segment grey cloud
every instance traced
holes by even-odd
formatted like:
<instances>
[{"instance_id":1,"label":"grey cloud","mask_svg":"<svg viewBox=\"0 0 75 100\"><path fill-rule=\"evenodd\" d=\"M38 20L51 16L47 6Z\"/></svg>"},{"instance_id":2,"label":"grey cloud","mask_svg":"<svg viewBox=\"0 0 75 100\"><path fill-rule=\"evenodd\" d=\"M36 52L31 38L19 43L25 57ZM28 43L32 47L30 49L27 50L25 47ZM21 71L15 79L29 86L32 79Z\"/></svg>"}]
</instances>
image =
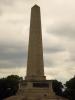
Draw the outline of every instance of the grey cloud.
<instances>
[{"instance_id":1,"label":"grey cloud","mask_svg":"<svg viewBox=\"0 0 75 100\"><path fill-rule=\"evenodd\" d=\"M1 4L5 5L9 5L13 4L13 0L0 0L0 4L3 5Z\"/></svg>"},{"instance_id":2,"label":"grey cloud","mask_svg":"<svg viewBox=\"0 0 75 100\"><path fill-rule=\"evenodd\" d=\"M14 12L12 13L16 12L17 12L17 13L21 11L22 13L24 9L25 11L24 6L26 5L23 5L27 3L27 0L0 0L0 9L5 15L6 11L8 13ZM21 7L21 5L22 5L22 6ZM20 10L21 9L23 10Z\"/></svg>"},{"instance_id":3,"label":"grey cloud","mask_svg":"<svg viewBox=\"0 0 75 100\"><path fill-rule=\"evenodd\" d=\"M54 61L55 60L50 59L46 59L44 56L44 63L47 68L52 67L52 68L57 67L54 65L56 65Z\"/></svg>"},{"instance_id":4,"label":"grey cloud","mask_svg":"<svg viewBox=\"0 0 75 100\"><path fill-rule=\"evenodd\" d=\"M34 2L34 0L0 0L0 3L1 5L5 5L9 6L13 5L17 2L18 4L18 2L25 3L29 3L27 2L31 3L29 2Z\"/></svg>"},{"instance_id":5,"label":"grey cloud","mask_svg":"<svg viewBox=\"0 0 75 100\"><path fill-rule=\"evenodd\" d=\"M0 8L0 17L2 14L2 10Z\"/></svg>"},{"instance_id":6,"label":"grey cloud","mask_svg":"<svg viewBox=\"0 0 75 100\"><path fill-rule=\"evenodd\" d=\"M9 45L5 44L0 44L0 68L3 67L17 67L15 66L19 67L22 66L26 64L27 52L25 49L25 47L20 45L16 45L8 44Z\"/></svg>"},{"instance_id":7,"label":"grey cloud","mask_svg":"<svg viewBox=\"0 0 75 100\"><path fill-rule=\"evenodd\" d=\"M55 34L60 36L64 36L68 37L73 38L75 37L75 23L65 23L59 22L61 23L55 23L55 25L53 25L49 27L48 26L47 32L50 33Z\"/></svg>"},{"instance_id":8,"label":"grey cloud","mask_svg":"<svg viewBox=\"0 0 75 100\"><path fill-rule=\"evenodd\" d=\"M22 2L26 2L28 0L0 0L0 4L3 5L11 6L12 5L16 3L14 2L20 2L18 1Z\"/></svg>"},{"instance_id":9,"label":"grey cloud","mask_svg":"<svg viewBox=\"0 0 75 100\"><path fill-rule=\"evenodd\" d=\"M73 52L71 52L70 56L70 60L68 60L68 62L72 62L75 63L75 51Z\"/></svg>"},{"instance_id":10,"label":"grey cloud","mask_svg":"<svg viewBox=\"0 0 75 100\"><path fill-rule=\"evenodd\" d=\"M47 54L48 53L56 53L65 51L65 48L59 45L55 46L51 46L47 48L48 47L44 48L44 50Z\"/></svg>"}]
</instances>

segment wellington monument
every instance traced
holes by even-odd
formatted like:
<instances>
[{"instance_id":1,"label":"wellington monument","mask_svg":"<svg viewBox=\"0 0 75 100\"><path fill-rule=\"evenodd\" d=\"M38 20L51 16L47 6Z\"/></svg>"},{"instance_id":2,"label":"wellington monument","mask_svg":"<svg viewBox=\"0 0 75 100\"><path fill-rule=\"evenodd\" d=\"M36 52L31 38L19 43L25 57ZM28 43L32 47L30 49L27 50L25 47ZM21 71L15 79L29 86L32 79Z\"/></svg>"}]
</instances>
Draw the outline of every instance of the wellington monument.
<instances>
[{"instance_id":1,"label":"wellington monument","mask_svg":"<svg viewBox=\"0 0 75 100\"><path fill-rule=\"evenodd\" d=\"M42 40L42 36L41 32L42 34L41 27L41 22L40 11L40 7L39 7L36 5L32 7L31 14L30 30L29 45L28 52L28 56L27 69L27 73L26 80L45 80L46 78L44 75L44 68L43 57L43 53Z\"/></svg>"},{"instance_id":2,"label":"wellington monument","mask_svg":"<svg viewBox=\"0 0 75 100\"><path fill-rule=\"evenodd\" d=\"M19 89L16 95L17 96L13 96L6 99L7 100L66 100L66 99L55 95L54 91L53 93L52 84L52 80L46 80L46 76L44 76L44 69L43 54L42 36L41 23L40 7L38 5L34 5L31 10L31 14L30 27L29 44L28 49L28 55L27 66L27 70L25 80L21 81L19 87Z\"/></svg>"}]
</instances>

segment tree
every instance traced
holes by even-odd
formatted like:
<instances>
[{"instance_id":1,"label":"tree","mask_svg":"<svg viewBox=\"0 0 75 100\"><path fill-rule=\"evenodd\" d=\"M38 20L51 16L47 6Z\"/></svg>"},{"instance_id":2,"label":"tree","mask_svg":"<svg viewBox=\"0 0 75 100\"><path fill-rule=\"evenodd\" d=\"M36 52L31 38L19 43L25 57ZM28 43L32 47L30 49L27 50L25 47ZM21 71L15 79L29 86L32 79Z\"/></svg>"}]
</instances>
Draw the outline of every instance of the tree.
<instances>
[{"instance_id":1,"label":"tree","mask_svg":"<svg viewBox=\"0 0 75 100\"><path fill-rule=\"evenodd\" d=\"M12 76L8 76L6 80L8 90L12 93L9 95L13 95L16 94L16 93L18 89L19 84L18 86L20 78L20 77L16 75L10 75Z\"/></svg>"},{"instance_id":2,"label":"tree","mask_svg":"<svg viewBox=\"0 0 75 100\"><path fill-rule=\"evenodd\" d=\"M62 89L64 88L61 82L57 81L58 80L53 80L53 82L52 86L54 91L56 95L63 96L63 92Z\"/></svg>"},{"instance_id":3,"label":"tree","mask_svg":"<svg viewBox=\"0 0 75 100\"><path fill-rule=\"evenodd\" d=\"M2 99L16 94L17 90L18 90L20 78L21 80L22 78L16 75L10 75L12 76L7 76L9 77L5 78L0 79L0 100L2 100Z\"/></svg>"},{"instance_id":4,"label":"tree","mask_svg":"<svg viewBox=\"0 0 75 100\"><path fill-rule=\"evenodd\" d=\"M75 77L73 77L73 78L66 82L65 87L66 85L66 91L65 89L64 95L70 99L71 100L75 100Z\"/></svg>"}]
</instances>

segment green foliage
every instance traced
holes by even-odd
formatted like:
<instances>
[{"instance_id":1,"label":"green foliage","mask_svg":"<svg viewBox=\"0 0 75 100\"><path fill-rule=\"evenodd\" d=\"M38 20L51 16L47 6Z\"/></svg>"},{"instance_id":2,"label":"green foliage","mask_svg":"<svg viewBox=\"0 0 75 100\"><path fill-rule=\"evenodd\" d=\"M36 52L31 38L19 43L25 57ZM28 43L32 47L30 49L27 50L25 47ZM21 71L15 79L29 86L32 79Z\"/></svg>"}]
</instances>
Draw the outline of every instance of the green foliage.
<instances>
[{"instance_id":1,"label":"green foliage","mask_svg":"<svg viewBox=\"0 0 75 100\"><path fill-rule=\"evenodd\" d=\"M22 78L16 75L12 75L10 76L6 77L8 78L4 78L0 79L0 100L4 99L3 98L11 96L16 94L17 90L18 90L18 86L19 82Z\"/></svg>"},{"instance_id":2,"label":"green foliage","mask_svg":"<svg viewBox=\"0 0 75 100\"><path fill-rule=\"evenodd\" d=\"M53 86L52 84L53 89L56 94L57 95L62 96L63 94L62 88L63 89L64 88L61 82L57 81L58 80L53 80Z\"/></svg>"},{"instance_id":3,"label":"green foliage","mask_svg":"<svg viewBox=\"0 0 75 100\"><path fill-rule=\"evenodd\" d=\"M75 77L66 82L65 86L70 89L75 89Z\"/></svg>"},{"instance_id":4,"label":"green foliage","mask_svg":"<svg viewBox=\"0 0 75 100\"><path fill-rule=\"evenodd\" d=\"M75 100L75 77L66 82L65 87L66 85L66 89L64 93L66 97L67 97L71 100Z\"/></svg>"},{"instance_id":5,"label":"green foliage","mask_svg":"<svg viewBox=\"0 0 75 100\"><path fill-rule=\"evenodd\" d=\"M68 81L66 82L65 87L66 88L63 87L62 83L56 80L53 80L53 89L56 94L57 95L65 97L69 99L70 100L75 100L75 77L72 78ZM64 91L61 90L63 90L64 88Z\"/></svg>"}]
</instances>

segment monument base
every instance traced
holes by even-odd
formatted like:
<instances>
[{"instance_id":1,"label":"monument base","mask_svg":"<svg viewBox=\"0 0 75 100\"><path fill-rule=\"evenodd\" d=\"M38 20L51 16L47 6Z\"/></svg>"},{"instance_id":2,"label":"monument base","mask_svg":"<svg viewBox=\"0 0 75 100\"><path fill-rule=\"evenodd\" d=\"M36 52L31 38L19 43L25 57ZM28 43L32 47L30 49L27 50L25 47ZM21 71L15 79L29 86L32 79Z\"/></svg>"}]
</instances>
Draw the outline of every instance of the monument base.
<instances>
[{"instance_id":1,"label":"monument base","mask_svg":"<svg viewBox=\"0 0 75 100\"><path fill-rule=\"evenodd\" d=\"M28 81L24 80L26 81L22 81L19 87L19 89L16 95L17 96L13 96L6 99L4 100L68 100L66 99L55 95L54 91L53 93L52 85L52 81L51 80L37 81Z\"/></svg>"}]
</instances>

